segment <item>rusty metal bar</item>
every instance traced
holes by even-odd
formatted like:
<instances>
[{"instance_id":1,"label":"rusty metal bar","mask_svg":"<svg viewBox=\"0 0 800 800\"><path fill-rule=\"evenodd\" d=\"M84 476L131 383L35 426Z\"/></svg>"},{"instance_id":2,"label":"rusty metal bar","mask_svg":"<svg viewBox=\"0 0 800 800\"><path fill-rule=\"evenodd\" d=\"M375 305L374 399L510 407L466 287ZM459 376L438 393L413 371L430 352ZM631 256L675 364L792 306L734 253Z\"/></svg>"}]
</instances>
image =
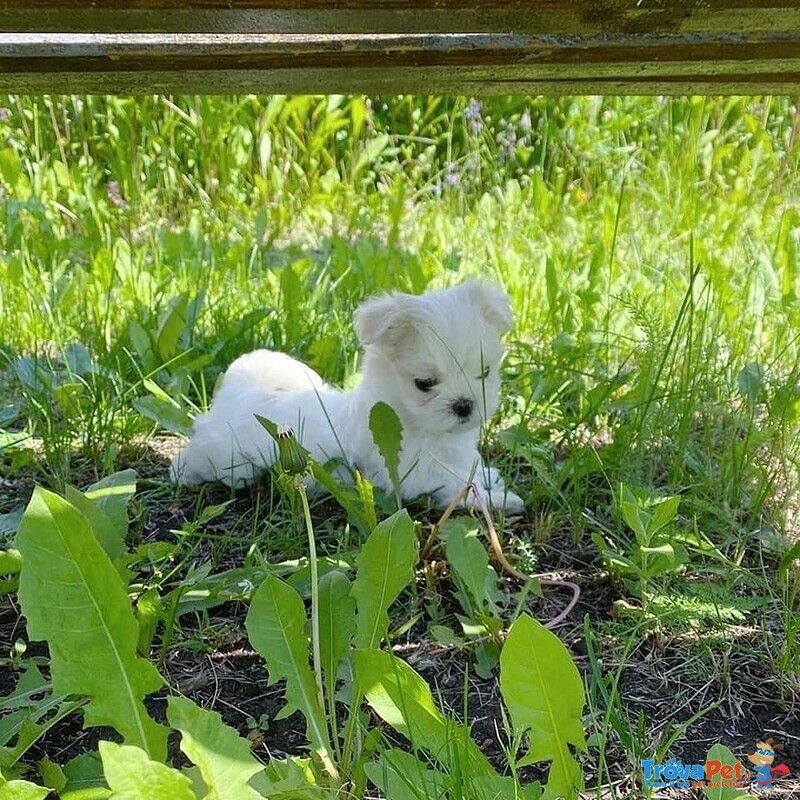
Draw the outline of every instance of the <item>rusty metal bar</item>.
<instances>
[{"instance_id":1,"label":"rusty metal bar","mask_svg":"<svg viewBox=\"0 0 800 800\"><path fill-rule=\"evenodd\" d=\"M61 0L0 2L0 92L201 92L524 93L564 94L571 93L800 93L800 4L783 2L728 2L721 0L626 2L619 0L429 0L423 3L412 0L336 0L132 0L128 2Z\"/></svg>"}]
</instances>

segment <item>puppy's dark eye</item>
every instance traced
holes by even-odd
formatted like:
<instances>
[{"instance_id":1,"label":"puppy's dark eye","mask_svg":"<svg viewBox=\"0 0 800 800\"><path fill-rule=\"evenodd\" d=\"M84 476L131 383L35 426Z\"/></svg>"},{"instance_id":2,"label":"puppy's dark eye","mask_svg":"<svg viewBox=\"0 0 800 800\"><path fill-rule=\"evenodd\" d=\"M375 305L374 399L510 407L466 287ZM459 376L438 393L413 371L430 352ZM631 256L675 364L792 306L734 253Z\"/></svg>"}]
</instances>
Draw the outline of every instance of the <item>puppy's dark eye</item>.
<instances>
[{"instance_id":1,"label":"puppy's dark eye","mask_svg":"<svg viewBox=\"0 0 800 800\"><path fill-rule=\"evenodd\" d=\"M430 378L423 379L415 379L414 382L417 389L423 392L427 392L431 390L437 383L436 379Z\"/></svg>"},{"instance_id":2,"label":"puppy's dark eye","mask_svg":"<svg viewBox=\"0 0 800 800\"><path fill-rule=\"evenodd\" d=\"M486 366L484 370L482 372L478 379L483 380L487 378L490 372L490 366Z\"/></svg>"}]
</instances>

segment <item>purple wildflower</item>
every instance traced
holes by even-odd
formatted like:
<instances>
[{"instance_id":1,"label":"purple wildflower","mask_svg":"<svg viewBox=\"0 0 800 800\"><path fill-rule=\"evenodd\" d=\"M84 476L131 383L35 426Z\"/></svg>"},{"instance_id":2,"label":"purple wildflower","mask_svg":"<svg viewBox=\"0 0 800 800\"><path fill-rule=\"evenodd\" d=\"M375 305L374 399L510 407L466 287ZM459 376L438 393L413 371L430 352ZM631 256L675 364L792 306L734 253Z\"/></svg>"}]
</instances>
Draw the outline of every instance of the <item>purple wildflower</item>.
<instances>
[{"instance_id":1,"label":"purple wildflower","mask_svg":"<svg viewBox=\"0 0 800 800\"><path fill-rule=\"evenodd\" d=\"M481 102L474 98L471 98L467 108L464 113L464 117L468 124L468 130L471 135L476 136L482 132L484 127L484 123L481 116L482 107Z\"/></svg>"},{"instance_id":2,"label":"purple wildflower","mask_svg":"<svg viewBox=\"0 0 800 800\"><path fill-rule=\"evenodd\" d=\"M448 162L446 173L444 178L444 182L447 186L454 187L458 185L460 181L458 166L455 162Z\"/></svg>"},{"instance_id":3,"label":"purple wildflower","mask_svg":"<svg viewBox=\"0 0 800 800\"><path fill-rule=\"evenodd\" d=\"M511 127L506 133L506 146L509 151L513 151L516 146L517 142L517 136L516 131Z\"/></svg>"},{"instance_id":4,"label":"purple wildflower","mask_svg":"<svg viewBox=\"0 0 800 800\"><path fill-rule=\"evenodd\" d=\"M0 110L0 122L8 121L11 117L11 112L9 108L2 107Z\"/></svg>"},{"instance_id":5,"label":"purple wildflower","mask_svg":"<svg viewBox=\"0 0 800 800\"><path fill-rule=\"evenodd\" d=\"M127 207L127 203L121 195L119 185L117 181L109 181L107 185L107 194L112 204L118 208L123 209Z\"/></svg>"},{"instance_id":6,"label":"purple wildflower","mask_svg":"<svg viewBox=\"0 0 800 800\"><path fill-rule=\"evenodd\" d=\"M507 126L498 133L497 140L503 150L499 155L501 159L511 159L516 155L517 142L517 134L513 127Z\"/></svg>"}]
</instances>

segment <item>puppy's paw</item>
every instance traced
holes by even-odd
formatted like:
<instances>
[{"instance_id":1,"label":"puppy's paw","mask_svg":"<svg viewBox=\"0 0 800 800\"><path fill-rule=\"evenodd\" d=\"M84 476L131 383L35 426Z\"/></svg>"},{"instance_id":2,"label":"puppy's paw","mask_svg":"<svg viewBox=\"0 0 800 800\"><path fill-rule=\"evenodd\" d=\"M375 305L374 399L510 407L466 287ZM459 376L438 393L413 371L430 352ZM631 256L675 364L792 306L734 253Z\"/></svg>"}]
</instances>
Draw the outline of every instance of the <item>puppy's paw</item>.
<instances>
[{"instance_id":1,"label":"puppy's paw","mask_svg":"<svg viewBox=\"0 0 800 800\"><path fill-rule=\"evenodd\" d=\"M500 486L495 485L488 492L493 506L497 509L502 509L509 514L518 514L524 512L524 501L515 493Z\"/></svg>"},{"instance_id":2,"label":"puppy's paw","mask_svg":"<svg viewBox=\"0 0 800 800\"><path fill-rule=\"evenodd\" d=\"M509 490L506 490L501 480L489 486L484 486L476 483L473 487L485 505L491 509L498 510L503 510L509 514L517 514L524 511L524 502L519 496ZM471 506L475 505L476 501L471 491L464 501L466 505Z\"/></svg>"},{"instance_id":3,"label":"puppy's paw","mask_svg":"<svg viewBox=\"0 0 800 800\"><path fill-rule=\"evenodd\" d=\"M506 513L513 514L521 513L524 509L524 502L518 495L506 488L503 480L499 472L496 468L489 468L486 473L486 482L485 487L478 487L485 501L490 502L495 509L504 509Z\"/></svg>"}]
</instances>

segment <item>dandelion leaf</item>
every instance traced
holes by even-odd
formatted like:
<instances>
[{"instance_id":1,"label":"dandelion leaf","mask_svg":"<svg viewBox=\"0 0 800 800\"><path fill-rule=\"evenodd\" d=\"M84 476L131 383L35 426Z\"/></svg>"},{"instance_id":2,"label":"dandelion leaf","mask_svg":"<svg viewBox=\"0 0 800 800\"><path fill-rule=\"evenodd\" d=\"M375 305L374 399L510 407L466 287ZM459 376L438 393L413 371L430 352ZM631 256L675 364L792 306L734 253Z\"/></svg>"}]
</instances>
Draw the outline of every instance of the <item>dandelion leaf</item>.
<instances>
[{"instance_id":1,"label":"dandelion leaf","mask_svg":"<svg viewBox=\"0 0 800 800\"><path fill-rule=\"evenodd\" d=\"M514 731L518 735L528 732L530 740L529 752L520 762L520 766L546 760L551 761L549 777L542 800L562 797L570 800L577 797L582 787L581 769L568 746L585 749L581 717L585 700L582 680L567 650L557 637L529 616L523 614L512 625L500 657L500 687L503 698L510 713Z\"/></svg>"},{"instance_id":2,"label":"dandelion leaf","mask_svg":"<svg viewBox=\"0 0 800 800\"><path fill-rule=\"evenodd\" d=\"M94 535L87 519L65 500L52 492L37 487L25 512L17 537L17 545L24 559L20 578L19 599L28 623L30 639L47 641L52 659L50 663L54 692L62 695L75 694L89 697L84 713L86 727L109 725L121 733L126 743L142 747L152 758L163 759L166 755L167 730L148 717L142 698L162 687L164 682L154 665L136 655L138 627L120 576Z\"/></svg>"}]
</instances>

